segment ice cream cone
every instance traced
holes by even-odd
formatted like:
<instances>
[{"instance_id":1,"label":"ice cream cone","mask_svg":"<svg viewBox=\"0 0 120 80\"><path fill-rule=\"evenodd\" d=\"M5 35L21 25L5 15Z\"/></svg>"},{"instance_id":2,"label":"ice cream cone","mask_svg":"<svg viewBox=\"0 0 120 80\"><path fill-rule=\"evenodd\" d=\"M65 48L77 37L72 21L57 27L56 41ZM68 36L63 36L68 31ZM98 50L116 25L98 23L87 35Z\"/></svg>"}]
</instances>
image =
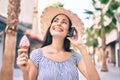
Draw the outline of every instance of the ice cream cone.
<instances>
[{"instance_id":1,"label":"ice cream cone","mask_svg":"<svg viewBox=\"0 0 120 80\"><path fill-rule=\"evenodd\" d=\"M19 48L23 49L27 49L28 52L29 46L22 46Z\"/></svg>"},{"instance_id":2,"label":"ice cream cone","mask_svg":"<svg viewBox=\"0 0 120 80\"><path fill-rule=\"evenodd\" d=\"M19 47L22 49L27 49L27 51L28 51L30 44L29 40L25 34L21 39L20 42Z\"/></svg>"}]
</instances>

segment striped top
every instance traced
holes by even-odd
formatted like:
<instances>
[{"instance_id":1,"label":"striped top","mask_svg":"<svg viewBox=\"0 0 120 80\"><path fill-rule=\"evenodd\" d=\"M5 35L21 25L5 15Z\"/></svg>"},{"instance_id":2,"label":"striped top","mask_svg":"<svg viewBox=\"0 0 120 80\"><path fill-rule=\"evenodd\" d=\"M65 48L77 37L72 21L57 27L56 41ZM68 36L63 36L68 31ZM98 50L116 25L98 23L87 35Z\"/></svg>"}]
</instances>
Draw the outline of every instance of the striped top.
<instances>
[{"instance_id":1,"label":"striped top","mask_svg":"<svg viewBox=\"0 0 120 80\"><path fill-rule=\"evenodd\" d=\"M74 50L70 50L72 51L72 55L66 60L59 62L60 61L56 61L46 57L46 56L43 55L42 50L43 49L39 48L37 49L32 51L30 55L30 57L33 61L37 67L39 71L38 72L37 80L79 80L79 76L77 67L77 63L81 60L81 55L75 51Z\"/></svg>"}]
</instances>

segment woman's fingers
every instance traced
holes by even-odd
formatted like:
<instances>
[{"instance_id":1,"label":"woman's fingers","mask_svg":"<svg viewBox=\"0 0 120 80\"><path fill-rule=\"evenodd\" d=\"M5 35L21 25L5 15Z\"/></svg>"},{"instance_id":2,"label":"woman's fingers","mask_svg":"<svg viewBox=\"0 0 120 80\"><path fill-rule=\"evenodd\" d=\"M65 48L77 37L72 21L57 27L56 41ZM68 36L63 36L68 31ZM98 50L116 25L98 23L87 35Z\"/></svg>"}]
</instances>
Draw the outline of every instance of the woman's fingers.
<instances>
[{"instance_id":1,"label":"woman's fingers","mask_svg":"<svg viewBox=\"0 0 120 80\"><path fill-rule=\"evenodd\" d=\"M78 36L81 35L85 34L84 33L84 24L82 22L81 25L76 27L76 29Z\"/></svg>"},{"instance_id":2,"label":"woman's fingers","mask_svg":"<svg viewBox=\"0 0 120 80\"><path fill-rule=\"evenodd\" d=\"M23 55L22 57L21 55L16 59L19 61L27 61L28 59L28 57Z\"/></svg>"},{"instance_id":3,"label":"woman's fingers","mask_svg":"<svg viewBox=\"0 0 120 80\"><path fill-rule=\"evenodd\" d=\"M27 54L27 49L18 49L18 56L22 54L23 53Z\"/></svg>"},{"instance_id":4,"label":"woman's fingers","mask_svg":"<svg viewBox=\"0 0 120 80\"><path fill-rule=\"evenodd\" d=\"M28 56L24 53L22 53L22 54L18 56L17 60L17 64L20 65L22 65L27 64L28 60Z\"/></svg>"},{"instance_id":5,"label":"woman's fingers","mask_svg":"<svg viewBox=\"0 0 120 80\"><path fill-rule=\"evenodd\" d=\"M27 65L28 60L27 62L27 60L23 60L19 61L18 59L17 64L19 67L22 66Z\"/></svg>"},{"instance_id":6,"label":"woman's fingers","mask_svg":"<svg viewBox=\"0 0 120 80\"><path fill-rule=\"evenodd\" d=\"M22 67L23 65L27 65L28 61L27 49L18 49L18 51L17 64L19 67Z\"/></svg>"}]
</instances>

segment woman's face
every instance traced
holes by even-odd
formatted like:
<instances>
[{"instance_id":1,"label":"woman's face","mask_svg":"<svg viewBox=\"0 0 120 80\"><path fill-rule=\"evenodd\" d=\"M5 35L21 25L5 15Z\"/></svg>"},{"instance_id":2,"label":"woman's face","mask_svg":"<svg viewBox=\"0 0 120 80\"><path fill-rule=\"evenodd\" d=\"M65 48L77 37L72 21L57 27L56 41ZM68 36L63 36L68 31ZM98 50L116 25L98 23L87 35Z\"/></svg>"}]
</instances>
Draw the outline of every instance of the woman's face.
<instances>
[{"instance_id":1,"label":"woman's face","mask_svg":"<svg viewBox=\"0 0 120 80\"><path fill-rule=\"evenodd\" d=\"M50 32L53 37L56 36L60 37L63 38L61 37L65 38L67 36L69 27L69 22L68 18L64 15L61 14L56 17L55 18L51 24Z\"/></svg>"}]
</instances>

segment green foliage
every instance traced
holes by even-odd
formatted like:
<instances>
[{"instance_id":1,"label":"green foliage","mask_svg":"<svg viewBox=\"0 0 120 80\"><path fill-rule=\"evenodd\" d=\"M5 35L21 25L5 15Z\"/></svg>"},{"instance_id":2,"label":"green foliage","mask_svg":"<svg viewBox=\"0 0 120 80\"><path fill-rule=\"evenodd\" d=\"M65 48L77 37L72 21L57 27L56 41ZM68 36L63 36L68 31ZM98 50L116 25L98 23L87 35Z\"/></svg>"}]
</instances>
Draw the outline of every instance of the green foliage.
<instances>
[{"instance_id":1,"label":"green foliage","mask_svg":"<svg viewBox=\"0 0 120 80\"><path fill-rule=\"evenodd\" d=\"M111 31L110 26L105 26L104 28L107 34L108 33Z\"/></svg>"},{"instance_id":2,"label":"green foliage","mask_svg":"<svg viewBox=\"0 0 120 80\"><path fill-rule=\"evenodd\" d=\"M108 4L108 2L111 0L92 0L92 4L95 10L96 11L85 10L85 13L89 15L92 15L93 16L97 14L95 13L99 13L100 21L99 19L98 26L102 26L101 27L100 29L94 29L94 25L91 27L87 29L86 30L85 32L87 36L86 37L86 43L84 43L88 46L91 46L96 47L98 44L98 42L97 37L100 37L101 37L101 39L105 40L105 37L104 37L106 33L108 33L112 30L116 28L116 20L115 15L114 15L116 11L120 6L120 1L112 0L113 1ZM105 25L105 22L107 22L105 18L107 17L112 20L111 21L108 25ZM103 10L104 12L104 6L105 8L107 4L108 5L107 9L108 7L107 12L106 10L104 14ZM99 7L95 5L99 2L100 2L102 6ZM95 36L97 35L98 36L96 37L93 36Z\"/></svg>"},{"instance_id":3,"label":"green foliage","mask_svg":"<svg viewBox=\"0 0 120 80\"><path fill-rule=\"evenodd\" d=\"M116 24L116 20L117 21L115 17L115 15L113 15L112 22L112 23Z\"/></svg>"},{"instance_id":4,"label":"green foliage","mask_svg":"<svg viewBox=\"0 0 120 80\"><path fill-rule=\"evenodd\" d=\"M90 46L97 47L99 45L98 40L99 39L92 39L94 40L89 39L85 44L85 45Z\"/></svg>"},{"instance_id":5,"label":"green foliage","mask_svg":"<svg viewBox=\"0 0 120 80\"><path fill-rule=\"evenodd\" d=\"M95 5L96 4L96 0L92 0L92 4Z\"/></svg>"},{"instance_id":6,"label":"green foliage","mask_svg":"<svg viewBox=\"0 0 120 80\"><path fill-rule=\"evenodd\" d=\"M112 22L111 21L110 25L109 25L111 30L116 28L116 24Z\"/></svg>"},{"instance_id":7,"label":"green foliage","mask_svg":"<svg viewBox=\"0 0 120 80\"><path fill-rule=\"evenodd\" d=\"M113 17L114 13L111 9L108 9L105 14L107 16L110 18Z\"/></svg>"},{"instance_id":8,"label":"green foliage","mask_svg":"<svg viewBox=\"0 0 120 80\"><path fill-rule=\"evenodd\" d=\"M93 11L87 10L85 8L85 12L84 13L91 15L95 14L94 13Z\"/></svg>"},{"instance_id":9,"label":"green foliage","mask_svg":"<svg viewBox=\"0 0 120 80\"><path fill-rule=\"evenodd\" d=\"M100 4L106 4L110 1L108 0L98 0L102 3Z\"/></svg>"},{"instance_id":10,"label":"green foliage","mask_svg":"<svg viewBox=\"0 0 120 80\"><path fill-rule=\"evenodd\" d=\"M109 33L111 30L116 29L116 20L114 15L112 19L112 20L108 25L104 27L105 31L105 33Z\"/></svg>"},{"instance_id":11,"label":"green foliage","mask_svg":"<svg viewBox=\"0 0 120 80\"><path fill-rule=\"evenodd\" d=\"M59 2L55 3L53 3L52 6L57 7L64 7L64 4L63 4Z\"/></svg>"},{"instance_id":12,"label":"green foliage","mask_svg":"<svg viewBox=\"0 0 120 80\"><path fill-rule=\"evenodd\" d=\"M99 45L98 40L99 39L94 39L93 43L93 47L97 47Z\"/></svg>"},{"instance_id":13,"label":"green foliage","mask_svg":"<svg viewBox=\"0 0 120 80\"><path fill-rule=\"evenodd\" d=\"M120 2L116 1L112 2L109 8L112 10L116 10L120 5Z\"/></svg>"},{"instance_id":14,"label":"green foliage","mask_svg":"<svg viewBox=\"0 0 120 80\"><path fill-rule=\"evenodd\" d=\"M105 14L107 16L110 18L112 18L114 16L114 12L116 12L113 10L117 10L120 6L120 2L116 1L112 1L108 8L108 9Z\"/></svg>"},{"instance_id":15,"label":"green foliage","mask_svg":"<svg viewBox=\"0 0 120 80\"><path fill-rule=\"evenodd\" d=\"M103 18L101 18L99 24L100 25L102 25L103 26L105 21L107 21Z\"/></svg>"},{"instance_id":16,"label":"green foliage","mask_svg":"<svg viewBox=\"0 0 120 80\"><path fill-rule=\"evenodd\" d=\"M84 44L88 46L93 46L93 43L89 41L88 41Z\"/></svg>"},{"instance_id":17,"label":"green foliage","mask_svg":"<svg viewBox=\"0 0 120 80\"><path fill-rule=\"evenodd\" d=\"M90 46L97 47L98 45L98 41L96 36L99 36L97 35L98 29L94 29L93 26L89 28L88 27L85 31L86 35L86 41L85 45Z\"/></svg>"},{"instance_id":18,"label":"green foliage","mask_svg":"<svg viewBox=\"0 0 120 80\"><path fill-rule=\"evenodd\" d=\"M102 8L95 8L95 10L100 11L102 11Z\"/></svg>"},{"instance_id":19,"label":"green foliage","mask_svg":"<svg viewBox=\"0 0 120 80\"><path fill-rule=\"evenodd\" d=\"M95 32L98 37L100 36L100 29L95 29Z\"/></svg>"}]
</instances>

